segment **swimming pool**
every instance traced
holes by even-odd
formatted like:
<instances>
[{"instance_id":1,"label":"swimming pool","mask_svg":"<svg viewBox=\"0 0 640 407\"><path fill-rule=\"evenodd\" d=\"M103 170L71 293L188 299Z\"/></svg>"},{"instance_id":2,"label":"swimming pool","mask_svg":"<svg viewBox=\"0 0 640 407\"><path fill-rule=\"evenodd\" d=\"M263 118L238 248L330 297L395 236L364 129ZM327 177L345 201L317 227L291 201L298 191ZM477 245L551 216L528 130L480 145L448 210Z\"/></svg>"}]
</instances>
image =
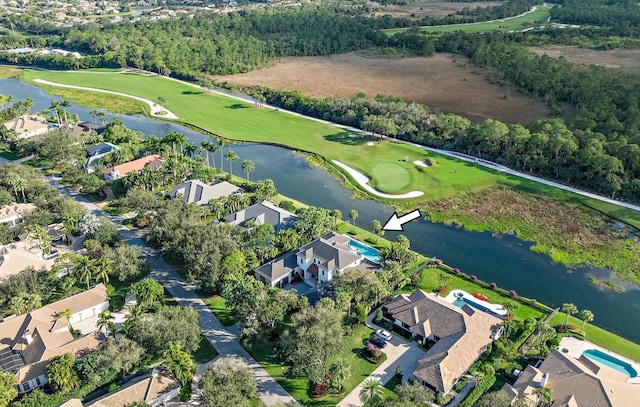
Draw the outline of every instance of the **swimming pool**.
<instances>
[{"instance_id":1,"label":"swimming pool","mask_svg":"<svg viewBox=\"0 0 640 407\"><path fill-rule=\"evenodd\" d=\"M590 349L583 352L584 356L594 361L598 362L614 369L629 376L631 379L637 376L636 370L628 363L608 354L596 349Z\"/></svg>"},{"instance_id":2,"label":"swimming pool","mask_svg":"<svg viewBox=\"0 0 640 407\"><path fill-rule=\"evenodd\" d=\"M465 298L460 298L460 297L451 304L458 307L462 307L465 304L484 312L492 312L488 308L474 302Z\"/></svg>"},{"instance_id":3,"label":"swimming pool","mask_svg":"<svg viewBox=\"0 0 640 407\"><path fill-rule=\"evenodd\" d=\"M355 249L366 258L378 264L380 261L379 251L372 247L366 245L356 240L350 240L349 246Z\"/></svg>"}]
</instances>

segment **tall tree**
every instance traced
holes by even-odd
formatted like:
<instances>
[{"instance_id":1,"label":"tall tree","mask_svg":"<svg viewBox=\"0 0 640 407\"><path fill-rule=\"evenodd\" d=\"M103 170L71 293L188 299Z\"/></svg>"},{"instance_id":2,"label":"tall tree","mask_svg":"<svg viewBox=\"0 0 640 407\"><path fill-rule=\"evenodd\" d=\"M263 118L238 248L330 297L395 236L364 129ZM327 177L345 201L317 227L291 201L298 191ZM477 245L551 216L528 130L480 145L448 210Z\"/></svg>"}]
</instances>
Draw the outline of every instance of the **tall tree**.
<instances>
[{"instance_id":1,"label":"tall tree","mask_svg":"<svg viewBox=\"0 0 640 407\"><path fill-rule=\"evenodd\" d=\"M329 372L332 378L338 385L338 389L342 391L342 384L351 377L351 366L347 363L345 359L339 357L330 367Z\"/></svg>"},{"instance_id":2,"label":"tall tree","mask_svg":"<svg viewBox=\"0 0 640 407\"><path fill-rule=\"evenodd\" d=\"M154 304L162 300L164 293L164 287L155 279L148 277L141 281L132 285L130 290L137 298L139 304L144 307L153 307Z\"/></svg>"},{"instance_id":3,"label":"tall tree","mask_svg":"<svg viewBox=\"0 0 640 407\"><path fill-rule=\"evenodd\" d=\"M366 406L374 406L382 400L384 393L384 388L379 380L374 378L368 378L363 382L363 386L360 391L359 394L360 401Z\"/></svg>"},{"instance_id":4,"label":"tall tree","mask_svg":"<svg viewBox=\"0 0 640 407\"><path fill-rule=\"evenodd\" d=\"M47 366L46 371L47 380L56 392L67 393L76 388L80 385L80 381L75 370L74 365L77 357L70 353L65 353L65 354L52 358Z\"/></svg>"},{"instance_id":5,"label":"tall tree","mask_svg":"<svg viewBox=\"0 0 640 407\"><path fill-rule=\"evenodd\" d=\"M164 363L176 380L183 386L190 386L194 375L196 371L196 367L192 360L190 355L181 349L180 344L171 342L169 345L169 349L163 353Z\"/></svg>"},{"instance_id":6,"label":"tall tree","mask_svg":"<svg viewBox=\"0 0 640 407\"><path fill-rule=\"evenodd\" d=\"M354 209L353 209L349 211L349 216L353 225L355 226L355 222L358 217L358 211Z\"/></svg>"},{"instance_id":7,"label":"tall tree","mask_svg":"<svg viewBox=\"0 0 640 407\"><path fill-rule=\"evenodd\" d=\"M15 386L15 374L5 371L0 370L0 406L4 406L8 405L11 401L17 397L18 392Z\"/></svg>"},{"instance_id":8,"label":"tall tree","mask_svg":"<svg viewBox=\"0 0 640 407\"><path fill-rule=\"evenodd\" d=\"M382 236L384 233L382 226L379 220L372 220L370 227L372 232L376 237L376 243L378 239L378 236Z\"/></svg>"},{"instance_id":9,"label":"tall tree","mask_svg":"<svg viewBox=\"0 0 640 407\"><path fill-rule=\"evenodd\" d=\"M594 314L591 311L587 310L583 310L578 314L579 320L580 318L583 322L582 327L582 332L584 333L585 324L589 322L592 322L594 318Z\"/></svg>"},{"instance_id":10,"label":"tall tree","mask_svg":"<svg viewBox=\"0 0 640 407\"><path fill-rule=\"evenodd\" d=\"M566 314L565 323L565 329L567 328L569 316L574 314L578 312L578 310L576 306L572 303L563 303L562 306L562 311Z\"/></svg>"},{"instance_id":11,"label":"tall tree","mask_svg":"<svg viewBox=\"0 0 640 407\"><path fill-rule=\"evenodd\" d=\"M224 357L217 360L209 366L200 381L201 397L201 401L205 407L214 407L227 406L248 407L252 405L257 393L257 384L251 372L241 359L230 357Z\"/></svg>"},{"instance_id":12,"label":"tall tree","mask_svg":"<svg viewBox=\"0 0 640 407\"><path fill-rule=\"evenodd\" d=\"M105 337L107 334L107 330L113 322L111 321L113 321L115 317L108 311L103 311L99 313L98 318L96 323L96 327L100 330L104 330Z\"/></svg>"},{"instance_id":13,"label":"tall tree","mask_svg":"<svg viewBox=\"0 0 640 407\"><path fill-rule=\"evenodd\" d=\"M249 174L254 171L255 171L255 163L251 160L247 159L242 161L241 167L242 171L246 173L247 181L249 181Z\"/></svg>"},{"instance_id":14,"label":"tall tree","mask_svg":"<svg viewBox=\"0 0 640 407\"><path fill-rule=\"evenodd\" d=\"M239 157L236 153L231 150L228 150L227 155L226 153L225 157L229 163L229 173L232 177L232 164L239 159Z\"/></svg>"}]
</instances>

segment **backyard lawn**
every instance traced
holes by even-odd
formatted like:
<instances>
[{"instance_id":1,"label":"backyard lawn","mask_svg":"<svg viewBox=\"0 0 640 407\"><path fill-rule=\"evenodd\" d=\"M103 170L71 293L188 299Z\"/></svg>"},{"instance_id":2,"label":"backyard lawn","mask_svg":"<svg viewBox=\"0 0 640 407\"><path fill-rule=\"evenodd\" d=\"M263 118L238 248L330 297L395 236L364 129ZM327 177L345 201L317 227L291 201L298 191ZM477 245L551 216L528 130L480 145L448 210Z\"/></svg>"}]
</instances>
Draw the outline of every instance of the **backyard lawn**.
<instances>
[{"instance_id":1,"label":"backyard lawn","mask_svg":"<svg viewBox=\"0 0 640 407\"><path fill-rule=\"evenodd\" d=\"M604 330L588 322L585 326L586 337L584 339L634 360L640 362L640 345ZM550 326L560 325L564 325L566 314L559 312L549 322ZM579 331L582 326L582 321L570 315L569 324L575 325ZM596 314L595 318L599 317Z\"/></svg>"},{"instance_id":2,"label":"backyard lawn","mask_svg":"<svg viewBox=\"0 0 640 407\"><path fill-rule=\"evenodd\" d=\"M344 383L344 395L340 397L330 398L320 401L313 400L310 395L311 391L308 380L304 377L293 377L283 376L283 372L287 370L289 365L281 361L275 352L275 342L262 341L247 349L258 363L300 403L306 406L334 406L368 376L377 366L359 356L359 352L364 346L364 340L368 338L373 331L365 326L358 326L354 331L354 335L346 338L346 345L342 353L337 356L346 360L351 365L351 378Z\"/></svg>"}]
</instances>

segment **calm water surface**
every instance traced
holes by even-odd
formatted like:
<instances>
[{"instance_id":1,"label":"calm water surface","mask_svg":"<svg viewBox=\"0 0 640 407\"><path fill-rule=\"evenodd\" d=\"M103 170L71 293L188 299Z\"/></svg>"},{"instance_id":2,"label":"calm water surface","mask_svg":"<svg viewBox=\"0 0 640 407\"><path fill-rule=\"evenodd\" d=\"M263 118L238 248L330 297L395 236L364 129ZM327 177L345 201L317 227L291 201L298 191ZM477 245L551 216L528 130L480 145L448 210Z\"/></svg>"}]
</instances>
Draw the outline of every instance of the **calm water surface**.
<instances>
[{"instance_id":1,"label":"calm water surface","mask_svg":"<svg viewBox=\"0 0 640 407\"><path fill-rule=\"evenodd\" d=\"M640 289L631 286L623 293L617 294L609 290L603 290L589 283L589 275L601 279L609 279L609 271L582 267L571 270L551 262L547 256L534 253L529 250L531 243L525 242L513 236L465 231L460 228L431 223L423 219L406 225L404 234L410 239L413 249L427 256L436 256L448 264L506 289L513 289L522 295L534 298L553 307L561 306L563 302L573 302L581 309L590 309L594 314L597 325L640 343ZM283 148L259 145L241 144L230 147L241 157L233 167L234 174L241 174L240 162L244 159L252 159L256 164L256 171L251 174L251 180L271 178L281 193L311 205L341 210L345 219L352 208L358 211L357 225L367 228L373 218L385 222L394 211L389 207L370 200L351 199L351 193L323 170L309 167L303 156ZM126 116L118 115L129 128L160 137L172 131L182 132L197 145L208 137L180 126L139 116ZM0 79L0 94L13 94L16 101L29 97L34 100L33 112L48 108L52 100L57 100L37 87L10 79ZM69 112L78 114L84 120L93 120L89 113L91 109L75 106ZM393 239L398 233L387 232L385 237ZM218 152L215 164L220 165Z\"/></svg>"}]
</instances>

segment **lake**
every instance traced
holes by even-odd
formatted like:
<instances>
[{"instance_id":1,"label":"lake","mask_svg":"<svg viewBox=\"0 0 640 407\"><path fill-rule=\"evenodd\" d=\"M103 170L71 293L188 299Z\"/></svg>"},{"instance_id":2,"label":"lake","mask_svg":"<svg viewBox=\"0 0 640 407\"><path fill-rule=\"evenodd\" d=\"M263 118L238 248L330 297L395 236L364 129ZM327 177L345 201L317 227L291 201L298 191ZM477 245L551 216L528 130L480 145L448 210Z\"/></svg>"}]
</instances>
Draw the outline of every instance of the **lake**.
<instances>
[{"instance_id":1,"label":"lake","mask_svg":"<svg viewBox=\"0 0 640 407\"><path fill-rule=\"evenodd\" d=\"M514 236L474 232L455 227L419 220L406 225L404 234L410 239L413 249L427 256L436 256L448 264L488 282L495 282L500 288L516 290L522 296L533 298L555 308L566 302L572 302L580 309L590 309L595 315L595 324L640 344L640 288L621 283L616 285L627 288L625 292L618 293L592 285L589 281L590 275L602 280L610 279L610 270L580 267L570 270L561 265L555 264L545 255L535 253L528 250L532 243L523 241ZM256 170L251 175L251 180L272 179L280 193L310 205L341 210L346 220L351 209L356 209L359 214L356 224L366 229L374 218L384 223L393 213L392 208L371 200L351 199L351 192L345 189L328 173L318 168L310 168L303 155L280 147L249 144L231 145L240 158L233 166L233 174L243 174L240 167L242 159L252 159L256 165ZM172 131L177 131L186 135L190 141L199 144L209 137L177 125L140 116L129 116L117 115L131 129L160 137ZM37 87L12 79L0 79L0 93L13 95L16 101L29 97L34 100L33 112L48 108L52 100L60 99L49 95ZM68 111L78 114L82 120L93 120L89 113L93 109L74 106ZM386 232L385 237L393 240L398 233ZM214 156L219 167L219 152ZM228 171L228 161L223 164ZM108 115L109 120L115 116Z\"/></svg>"}]
</instances>

